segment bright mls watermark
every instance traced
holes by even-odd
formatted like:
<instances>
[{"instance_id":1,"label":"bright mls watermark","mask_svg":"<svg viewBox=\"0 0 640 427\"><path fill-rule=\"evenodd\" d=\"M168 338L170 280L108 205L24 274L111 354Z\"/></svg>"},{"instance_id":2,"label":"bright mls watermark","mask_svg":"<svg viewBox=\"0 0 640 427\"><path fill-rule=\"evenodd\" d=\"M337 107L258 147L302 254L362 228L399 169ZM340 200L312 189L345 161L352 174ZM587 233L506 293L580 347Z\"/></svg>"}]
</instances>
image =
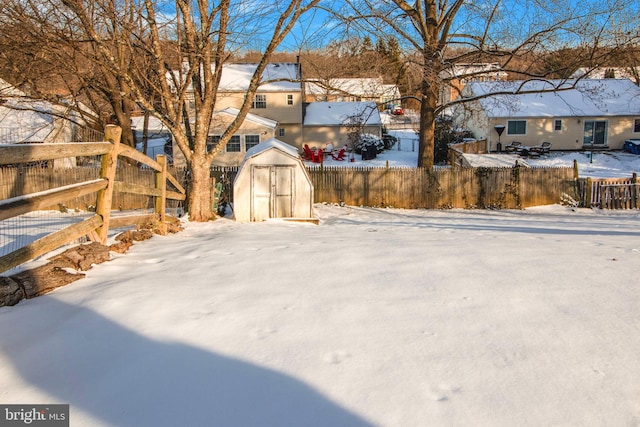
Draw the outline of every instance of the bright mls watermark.
<instances>
[{"instance_id":1,"label":"bright mls watermark","mask_svg":"<svg viewBox=\"0 0 640 427\"><path fill-rule=\"evenodd\" d=\"M21 404L6 405L0 404L0 427L9 427L22 426L26 425L40 427L69 427L69 404L33 405L19 405Z\"/></svg>"}]
</instances>

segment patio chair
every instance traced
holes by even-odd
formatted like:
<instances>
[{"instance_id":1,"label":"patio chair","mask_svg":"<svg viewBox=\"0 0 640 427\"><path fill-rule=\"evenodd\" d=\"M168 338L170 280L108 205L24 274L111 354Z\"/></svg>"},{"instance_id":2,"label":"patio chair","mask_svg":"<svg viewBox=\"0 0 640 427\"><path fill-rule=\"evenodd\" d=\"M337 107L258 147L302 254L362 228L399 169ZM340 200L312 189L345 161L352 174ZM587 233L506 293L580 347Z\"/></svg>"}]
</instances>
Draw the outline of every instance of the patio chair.
<instances>
[{"instance_id":1,"label":"patio chair","mask_svg":"<svg viewBox=\"0 0 640 427\"><path fill-rule=\"evenodd\" d=\"M529 150L531 154L535 153L535 155L539 155L548 154L553 143L549 142L545 142L547 141L543 142L539 145L531 147L530 148Z\"/></svg>"},{"instance_id":2,"label":"patio chair","mask_svg":"<svg viewBox=\"0 0 640 427\"><path fill-rule=\"evenodd\" d=\"M312 162L317 163L322 163L323 161L323 152L321 149L317 149L319 150L312 151Z\"/></svg>"},{"instance_id":3,"label":"patio chair","mask_svg":"<svg viewBox=\"0 0 640 427\"><path fill-rule=\"evenodd\" d=\"M303 159L309 161L313 161L314 157L313 152L309 147L308 144L304 144L303 149Z\"/></svg>"},{"instance_id":4,"label":"patio chair","mask_svg":"<svg viewBox=\"0 0 640 427\"><path fill-rule=\"evenodd\" d=\"M520 152L522 150L523 146L521 142L516 141L512 141L509 145L504 146L504 151L508 153Z\"/></svg>"},{"instance_id":5,"label":"patio chair","mask_svg":"<svg viewBox=\"0 0 640 427\"><path fill-rule=\"evenodd\" d=\"M332 158L337 161L341 161L345 160L346 156L346 150L343 148L336 153L332 153Z\"/></svg>"}]
</instances>

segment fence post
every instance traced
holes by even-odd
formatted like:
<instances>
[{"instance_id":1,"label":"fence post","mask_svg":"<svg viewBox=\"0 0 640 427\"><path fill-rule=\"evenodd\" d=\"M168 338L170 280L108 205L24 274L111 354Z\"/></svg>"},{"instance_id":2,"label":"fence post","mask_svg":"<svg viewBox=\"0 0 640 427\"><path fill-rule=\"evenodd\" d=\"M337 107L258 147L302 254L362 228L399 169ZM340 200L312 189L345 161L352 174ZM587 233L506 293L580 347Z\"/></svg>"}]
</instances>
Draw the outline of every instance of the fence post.
<instances>
[{"instance_id":1,"label":"fence post","mask_svg":"<svg viewBox=\"0 0 640 427\"><path fill-rule=\"evenodd\" d=\"M640 189L639 185L640 183L638 179L637 173L634 172L632 175L633 183L631 187L632 206L634 209L639 208L640 208Z\"/></svg>"},{"instance_id":2,"label":"fence post","mask_svg":"<svg viewBox=\"0 0 640 427\"><path fill-rule=\"evenodd\" d=\"M155 213L158 220L160 229L165 233L166 227L165 223L166 217L166 194L167 168L166 155L156 155L156 162L161 166L161 170L155 172L155 185L156 189L159 189L161 194L155 198Z\"/></svg>"},{"instance_id":3,"label":"fence post","mask_svg":"<svg viewBox=\"0 0 640 427\"><path fill-rule=\"evenodd\" d=\"M97 193L96 214L102 216L102 226L96 230L96 238L101 244L106 244L109 230L110 216L111 207L112 203L120 141L122 130L119 126L111 125L107 125L105 129L105 140L113 144L113 148L109 153L102 155L100 177L107 180L107 187Z\"/></svg>"},{"instance_id":4,"label":"fence post","mask_svg":"<svg viewBox=\"0 0 640 427\"><path fill-rule=\"evenodd\" d=\"M593 183L592 178L588 177L586 183L586 188L585 193L586 191L585 198L585 204L587 208L591 208L592 207L593 197Z\"/></svg>"},{"instance_id":5,"label":"fence post","mask_svg":"<svg viewBox=\"0 0 640 427\"><path fill-rule=\"evenodd\" d=\"M166 188L167 168L166 155L156 155L156 161L161 167L161 171L156 171L155 176L155 187L160 190L162 196L156 197L155 202L155 212L159 217L161 221L165 222L166 198Z\"/></svg>"}]
</instances>

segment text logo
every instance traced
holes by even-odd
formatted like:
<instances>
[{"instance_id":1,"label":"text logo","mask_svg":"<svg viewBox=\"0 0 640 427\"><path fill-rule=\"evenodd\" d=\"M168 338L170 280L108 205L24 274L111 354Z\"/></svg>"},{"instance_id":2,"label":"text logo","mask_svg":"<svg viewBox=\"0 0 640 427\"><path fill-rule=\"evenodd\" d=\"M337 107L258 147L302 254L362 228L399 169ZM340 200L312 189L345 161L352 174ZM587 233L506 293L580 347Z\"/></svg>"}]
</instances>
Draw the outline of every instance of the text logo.
<instances>
[{"instance_id":1,"label":"text logo","mask_svg":"<svg viewBox=\"0 0 640 427\"><path fill-rule=\"evenodd\" d=\"M13 405L0 405L0 427L32 426L39 427L69 427L69 404L36 405L28 404L15 404Z\"/></svg>"}]
</instances>

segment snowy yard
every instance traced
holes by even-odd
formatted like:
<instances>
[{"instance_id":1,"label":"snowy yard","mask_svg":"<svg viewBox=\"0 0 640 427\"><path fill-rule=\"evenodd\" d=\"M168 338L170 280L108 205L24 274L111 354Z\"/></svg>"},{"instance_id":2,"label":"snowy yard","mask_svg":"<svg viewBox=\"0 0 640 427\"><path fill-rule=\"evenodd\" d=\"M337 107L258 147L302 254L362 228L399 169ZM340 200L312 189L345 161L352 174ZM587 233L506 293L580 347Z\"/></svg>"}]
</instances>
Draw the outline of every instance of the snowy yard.
<instances>
[{"instance_id":1,"label":"snowy yard","mask_svg":"<svg viewBox=\"0 0 640 427\"><path fill-rule=\"evenodd\" d=\"M228 218L204 224L188 223L184 232L135 244L128 253L91 269L86 278L47 295L0 309L0 403L70 403L72 426L366 426L541 426L545 425L618 426L640 424L640 289L637 282L640 263L640 215L638 211L601 211L550 206L519 211L437 211L380 209L315 205L321 225L277 222L238 224Z\"/></svg>"},{"instance_id":2,"label":"snowy yard","mask_svg":"<svg viewBox=\"0 0 640 427\"><path fill-rule=\"evenodd\" d=\"M578 164L580 177L605 178L630 178L633 173L640 174L640 156L620 151L596 151L590 159L590 151L580 151L576 152L555 152L536 158L529 157L525 158L515 154L500 153L476 155L472 154L465 155L474 167L512 167L517 160L520 164L531 166L573 167L575 160ZM389 132L400 140L400 144L389 150L384 151L372 160L362 161L360 155L355 156L357 166L385 167L387 163L391 167L417 167L418 145L416 132L409 130L398 130ZM325 160L325 165L348 167L355 164L347 161L335 161L330 158ZM312 162L305 162L309 165L314 166Z\"/></svg>"}]
</instances>

